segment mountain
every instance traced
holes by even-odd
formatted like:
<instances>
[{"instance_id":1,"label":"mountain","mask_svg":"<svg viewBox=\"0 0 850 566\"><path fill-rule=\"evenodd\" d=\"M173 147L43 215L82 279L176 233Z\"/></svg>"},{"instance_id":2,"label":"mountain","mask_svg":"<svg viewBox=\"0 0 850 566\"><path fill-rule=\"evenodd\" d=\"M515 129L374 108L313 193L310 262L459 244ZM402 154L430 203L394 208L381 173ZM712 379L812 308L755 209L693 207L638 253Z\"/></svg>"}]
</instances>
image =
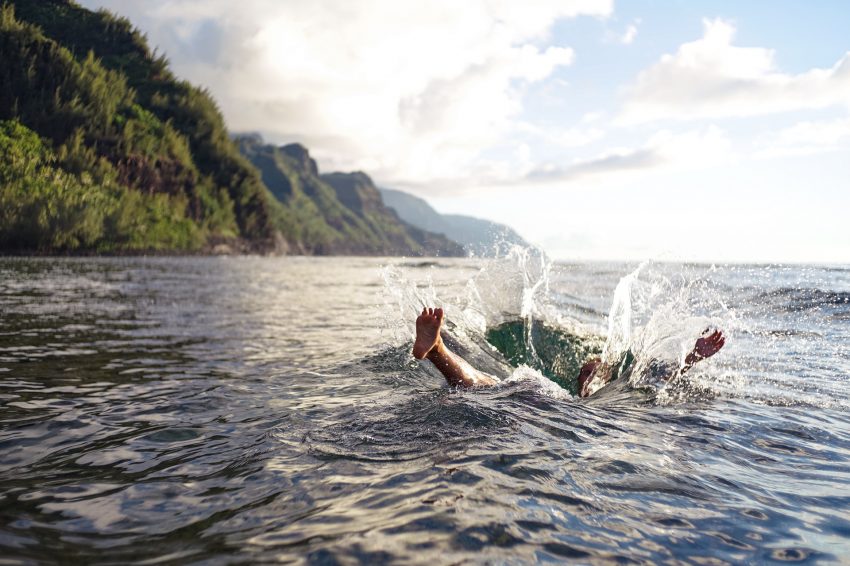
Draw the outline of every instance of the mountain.
<instances>
[{"instance_id":1,"label":"mountain","mask_svg":"<svg viewBox=\"0 0 850 566\"><path fill-rule=\"evenodd\" d=\"M290 236L290 244L300 253L381 255L416 255L460 256L465 255L462 247L441 234L434 234L403 222L393 210L385 206L379 192L365 173L336 173L320 175L316 164L305 147L297 143L278 147L264 143L258 135L236 137L241 152L260 172L263 181L277 200L285 206L278 213L277 223L297 227Z\"/></svg>"},{"instance_id":2,"label":"mountain","mask_svg":"<svg viewBox=\"0 0 850 566\"><path fill-rule=\"evenodd\" d=\"M469 255L490 257L504 254L514 245L526 247L530 245L515 231L506 225L483 219L462 215L441 214L434 209L423 199L401 191L383 188L379 189L384 202L396 211L401 219L422 229L442 234L463 245Z\"/></svg>"},{"instance_id":3,"label":"mountain","mask_svg":"<svg viewBox=\"0 0 850 566\"><path fill-rule=\"evenodd\" d=\"M0 7L0 251L31 253L110 253L232 251L320 254L464 255L462 247L442 236L408 225L382 203L380 195L365 175L351 191L332 186L322 177L305 147L295 144L275 149L256 138L231 139L217 105L209 93L175 77L164 58L151 51L144 36L127 20L103 11L90 11L70 0L11 0Z\"/></svg>"}]
</instances>

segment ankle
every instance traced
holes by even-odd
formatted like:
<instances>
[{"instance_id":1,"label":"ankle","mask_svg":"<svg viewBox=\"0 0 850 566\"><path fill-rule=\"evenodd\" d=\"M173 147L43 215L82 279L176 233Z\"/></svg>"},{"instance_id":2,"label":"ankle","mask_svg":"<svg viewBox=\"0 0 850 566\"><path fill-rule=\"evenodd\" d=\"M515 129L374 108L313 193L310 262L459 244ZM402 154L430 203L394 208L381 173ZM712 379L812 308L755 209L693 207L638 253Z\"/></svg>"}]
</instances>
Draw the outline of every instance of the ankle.
<instances>
[{"instance_id":1,"label":"ankle","mask_svg":"<svg viewBox=\"0 0 850 566\"><path fill-rule=\"evenodd\" d=\"M437 340L434 345L427 353L425 356L425 358L433 362L437 359L445 357L444 346L442 339L438 336Z\"/></svg>"}]
</instances>

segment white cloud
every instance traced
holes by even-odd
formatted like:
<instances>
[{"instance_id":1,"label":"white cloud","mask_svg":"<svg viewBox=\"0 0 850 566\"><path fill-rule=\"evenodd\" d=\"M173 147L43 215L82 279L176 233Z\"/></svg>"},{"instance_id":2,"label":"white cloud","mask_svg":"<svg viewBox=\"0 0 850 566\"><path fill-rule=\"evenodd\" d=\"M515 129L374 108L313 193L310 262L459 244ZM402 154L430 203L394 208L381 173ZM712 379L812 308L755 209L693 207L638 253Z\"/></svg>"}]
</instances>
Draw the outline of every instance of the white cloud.
<instances>
[{"instance_id":1,"label":"white cloud","mask_svg":"<svg viewBox=\"0 0 850 566\"><path fill-rule=\"evenodd\" d=\"M83 0L86 5L103 6L128 16L167 52L178 74L208 87L216 97L233 131L260 131L277 142L300 140L329 168L365 169L386 183L469 176L489 167L480 157L488 148L504 143L517 126L526 86L548 78L558 68L572 63L574 51L560 44L543 47L556 20L582 15L605 16L612 12L612 0L465 1L321 0L306 2L280 2L269 0L151 0L143 3L127 0Z\"/></svg>"},{"instance_id":2,"label":"white cloud","mask_svg":"<svg viewBox=\"0 0 850 566\"><path fill-rule=\"evenodd\" d=\"M564 149L576 148L588 145L603 138L606 134L606 130L602 127L596 126L585 126L565 128L559 127L543 127L533 124L525 122L518 122L515 126L516 132L529 134L538 140L542 140L548 145Z\"/></svg>"},{"instance_id":3,"label":"white cloud","mask_svg":"<svg viewBox=\"0 0 850 566\"><path fill-rule=\"evenodd\" d=\"M850 118L843 118L834 120L818 121L804 121L796 124L779 132L777 137L780 144L789 146L798 144L813 145L832 145L850 138Z\"/></svg>"},{"instance_id":4,"label":"white cloud","mask_svg":"<svg viewBox=\"0 0 850 566\"><path fill-rule=\"evenodd\" d=\"M704 34L701 39L681 45L675 54L664 55L659 62L641 73L628 92L628 98L618 122L625 124L641 123L662 119L684 120L719 117L739 117L850 104L850 52L829 69L814 68L796 75L782 73L776 69L773 50L756 47L740 47L732 45L735 29L731 23L719 20L704 20Z\"/></svg>"},{"instance_id":5,"label":"white cloud","mask_svg":"<svg viewBox=\"0 0 850 566\"><path fill-rule=\"evenodd\" d=\"M621 44L628 45L632 44L637 36L638 32L638 27L641 23L641 19L639 18L635 20L634 19L633 23L629 24L624 33L619 37L619 41Z\"/></svg>"},{"instance_id":6,"label":"white cloud","mask_svg":"<svg viewBox=\"0 0 850 566\"><path fill-rule=\"evenodd\" d=\"M760 158L771 158L806 155L850 149L850 118L844 117L830 120L802 121L791 126L763 137L754 155Z\"/></svg>"},{"instance_id":7,"label":"white cloud","mask_svg":"<svg viewBox=\"0 0 850 566\"><path fill-rule=\"evenodd\" d=\"M550 164L531 171L527 176L528 181L546 183L561 183L590 178L605 178L623 173L634 174L638 172L663 167L667 169L690 170L713 166L732 160L731 142L725 132L716 126L710 126L706 128L680 133L675 133L668 130L661 130L652 135L643 146L636 148L615 149L595 157L574 162L566 166L561 166Z\"/></svg>"},{"instance_id":8,"label":"white cloud","mask_svg":"<svg viewBox=\"0 0 850 566\"><path fill-rule=\"evenodd\" d=\"M604 41L610 43L618 43L624 45L631 45L637 37L642 18L636 18L628 25L624 31L619 32L608 29L604 35Z\"/></svg>"},{"instance_id":9,"label":"white cloud","mask_svg":"<svg viewBox=\"0 0 850 566\"><path fill-rule=\"evenodd\" d=\"M547 183L558 182L568 182L587 177L607 175L616 173L629 172L656 167L663 162L662 156L652 148L640 148L636 149L613 151L597 157L577 162L563 168L553 165L546 165L531 172L527 176L528 180Z\"/></svg>"}]
</instances>

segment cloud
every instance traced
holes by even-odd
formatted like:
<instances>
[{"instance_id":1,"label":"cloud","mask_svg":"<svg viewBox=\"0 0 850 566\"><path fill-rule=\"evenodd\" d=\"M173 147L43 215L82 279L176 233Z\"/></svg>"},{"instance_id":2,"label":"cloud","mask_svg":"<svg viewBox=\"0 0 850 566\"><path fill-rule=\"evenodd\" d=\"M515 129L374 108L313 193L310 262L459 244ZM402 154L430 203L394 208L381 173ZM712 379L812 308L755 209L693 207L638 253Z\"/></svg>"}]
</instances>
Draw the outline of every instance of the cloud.
<instances>
[{"instance_id":1,"label":"cloud","mask_svg":"<svg viewBox=\"0 0 850 566\"><path fill-rule=\"evenodd\" d=\"M641 148L633 150L612 153L576 163L565 168L560 168L553 166L544 167L533 171L528 174L527 179L531 181L548 182L568 182L585 177L651 168L661 164L664 160L659 152L651 148Z\"/></svg>"},{"instance_id":2,"label":"cloud","mask_svg":"<svg viewBox=\"0 0 850 566\"><path fill-rule=\"evenodd\" d=\"M542 140L548 145L565 149L586 146L603 138L606 134L606 129L596 126L583 126L567 128L547 126L543 127L527 122L518 122L515 126L516 132L528 134L538 140ZM585 124L591 122L582 120Z\"/></svg>"},{"instance_id":3,"label":"cloud","mask_svg":"<svg viewBox=\"0 0 850 566\"><path fill-rule=\"evenodd\" d=\"M763 137L753 156L760 158L773 158L805 155L850 149L850 118L843 117L831 120L801 121L791 126Z\"/></svg>"},{"instance_id":4,"label":"cloud","mask_svg":"<svg viewBox=\"0 0 850 566\"><path fill-rule=\"evenodd\" d=\"M627 45L632 44L638 33L638 28L637 24L630 24L627 28L623 35L619 39L620 43Z\"/></svg>"},{"instance_id":5,"label":"cloud","mask_svg":"<svg viewBox=\"0 0 850 566\"><path fill-rule=\"evenodd\" d=\"M640 24L640 17L630 24L619 38L620 43L624 45L631 45L634 41L637 36L637 29Z\"/></svg>"},{"instance_id":6,"label":"cloud","mask_svg":"<svg viewBox=\"0 0 850 566\"><path fill-rule=\"evenodd\" d=\"M535 169L526 176L527 181L543 183L564 183L592 177L597 178L661 168L674 169L696 169L713 166L731 160L731 143L724 131L714 125L707 128L680 133L675 133L668 130L661 130L652 135L642 147L636 148L615 150L593 158L578 161L564 167L549 165Z\"/></svg>"},{"instance_id":7,"label":"cloud","mask_svg":"<svg viewBox=\"0 0 850 566\"><path fill-rule=\"evenodd\" d=\"M783 130L778 133L778 142L784 145L804 144L809 145L832 145L850 138L850 117L841 119L818 121L803 121Z\"/></svg>"},{"instance_id":8,"label":"cloud","mask_svg":"<svg viewBox=\"0 0 850 566\"><path fill-rule=\"evenodd\" d=\"M625 30L621 32L608 29L604 35L603 40L608 43L618 43L624 45L631 45L638 35L639 27L642 22L642 18L636 18L627 26Z\"/></svg>"},{"instance_id":9,"label":"cloud","mask_svg":"<svg viewBox=\"0 0 850 566\"><path fill-rule=\"evenodd\" d=\"M232 131L259 131L274 142L299 141L307 145L326 168L365 169L386 183L475 176L477 170L488 167L481 157L487 149L505 143L518 126L526 87L549 78L556 69L572 64L574 51L566 45L551 45L550 30L557 20L584 15L603 17L612 12L612 0L467 1L325 0L286 3L272 0L150 0L143 3L129 0L82 0L85 5L106 8L127 16L166 52L178 74L208 87L217 99Z\"/></svg>"},{"instance_id":10,"label":"cloud","mask_svg":"<svg viewBox=\"0 0 850 566\"><path fill-rule=\"evenodd\" d=\"M814 68L796 75L782 73L776 69L773 50L756 47L740 47L732 45L735 29L728 21L718 20L704 20L704 34L701 39L681 45L675 54L664 55L657 63L639 74L635 83L627 92L628 97L618 121L621 125L642 123L663 119L688 120L706 118L751 116L840 105L850 106L850 52L829 69Z\"/></svg>"}]
</instances>

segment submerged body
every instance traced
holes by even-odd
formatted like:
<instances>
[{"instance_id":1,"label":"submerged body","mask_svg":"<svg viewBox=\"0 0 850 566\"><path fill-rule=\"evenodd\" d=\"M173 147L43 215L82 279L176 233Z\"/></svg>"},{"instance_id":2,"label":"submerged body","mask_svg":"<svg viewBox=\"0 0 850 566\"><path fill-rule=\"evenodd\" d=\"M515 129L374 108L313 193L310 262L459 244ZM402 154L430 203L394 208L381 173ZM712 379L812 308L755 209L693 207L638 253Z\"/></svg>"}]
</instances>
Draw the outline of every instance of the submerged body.
<instances>
[{"instance_id":1,"label":"submerged body","mask_svg":"<svg viewBox=\"0 0 850 566\"><path fill-rule=\"evenodd\" d=\"M424 308L416 321L416 337L413 348L413 354L416 359L427 359L433 363L446 379L450 386L467 388L474 387L491 386L499 383L499 378L476 369L447 347L440 336L444 313L442 308ZM635 358L631 351L626 351L616 365L606 364L599 358L590 359L582 367L577 378L580 397L587 397L601 388L610 381L623 374L633 365ZM697 339L693 349L686 357L684 365L678 368L673 368L656 360L651 360L649 366L654 377L665 381L685 373L696 363L717 353L725 343L725 337L720 330L707 330L703 336Z\"/></svg>"}]
</instances>

